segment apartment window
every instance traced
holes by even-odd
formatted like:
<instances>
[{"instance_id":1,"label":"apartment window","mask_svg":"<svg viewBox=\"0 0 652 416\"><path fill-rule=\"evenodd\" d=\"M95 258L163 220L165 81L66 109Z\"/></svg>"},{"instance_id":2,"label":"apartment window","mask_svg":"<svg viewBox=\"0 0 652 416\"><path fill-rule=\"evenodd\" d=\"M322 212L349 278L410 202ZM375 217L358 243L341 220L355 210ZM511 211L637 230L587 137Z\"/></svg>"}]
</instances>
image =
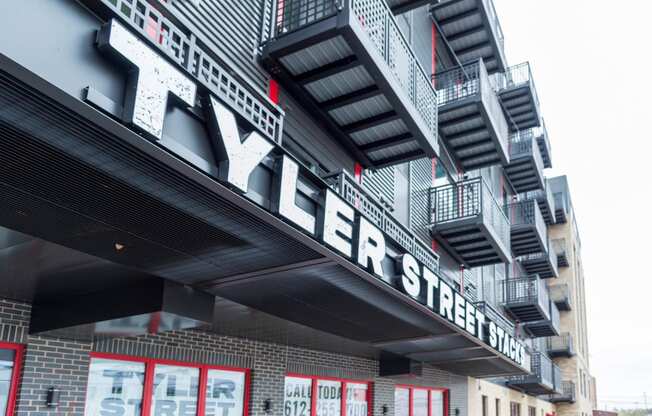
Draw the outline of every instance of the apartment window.
<instances>
[{"instance_id":1,"label":"apartment window","mask_svg":"<svg viewBox=\"0 0 652 416\"><path fill-rule=\"evenodd\" d=\"M489 416L488 403L488 397L484 395L483 395L481 399L482 399L482 416Z\"/></svg>"},{"instance_id":2,"label":"apartment window","mask_svg":"<svg viewBox=\"0 0 652 416\"><path fill-rule=\"evenodd\" d=\"M0 416L12 416L14 413L17 390L18 380L21 368L23 350L22 346L16 344L0 343Z\"/></svg>"},{"instance_id":3,"label":"apartment window","mask_svg":"<svg viewBox=\"0 0 652 416\"><path fill-rule=\"evenodd\" d=\"M537 416L536 413L536 408L531 406L529 406L528 411L528 416Z\"/></svg>"},{"instance_id":4,"label":"apartment window","mask_svg":"<svg viewBox=\"0 0 652 416\"><path fill-rule=\"evenodd\" d=\"M400 385L395 388L395 416L448 416L448 390L439 388L430 388Z\"/></svg>"},{"instance_id":5,"label":"apartment window","mask_svg":"<svg viewBox=\"0 0 652 416\"><path fill-rule=\"evenodd\" d=\"M512 402L510 402L510 416L521 416L521 407L520 403Z\"/></svg>"},{"instance_id":6,"label":"apartment window","mask_svg":"<svg viewBox=\"0 0 652 416\"><path fill-rule=\"evenodd\" d=\"M249 377L249 370L212 366L206 366L186 363L137 358L93 353L91 357L87 389L85 415L117 413L127 416L139 416L143 415L158 416L222 416L227 408L231 416L244 416L247 408Z\"/></svg>"},{"instance_id":7,"label":"apartment window","mask_svg":"<svg viewBox=\"0 0 652 416\"><path fill-rule=\"evenodd\" d=\"M500 399L495 399L495 416L500 416L501 414L501 403Z\"/></svg>"},{"instance_id":8,"label":"apartment window","mask_svg":"<svg viewBox=\"0 0 652 416\"><path fill-rule=\"evenodd\" d=\"M369 404L370 386L368 382L333 378L296 375L292 374L285 377L284 416L309 416L313 415L320 416L369 416Z\"/></svg>"}]
</instances>

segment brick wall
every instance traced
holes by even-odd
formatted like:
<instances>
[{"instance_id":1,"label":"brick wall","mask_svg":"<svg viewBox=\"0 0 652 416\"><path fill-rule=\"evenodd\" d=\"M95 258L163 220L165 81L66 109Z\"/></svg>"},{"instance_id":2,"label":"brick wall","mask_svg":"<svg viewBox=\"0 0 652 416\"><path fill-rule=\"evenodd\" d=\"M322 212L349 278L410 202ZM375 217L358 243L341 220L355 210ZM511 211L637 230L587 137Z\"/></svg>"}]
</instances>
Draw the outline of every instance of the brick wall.
<instances>
[{"instance_id":1,"label":"brick wall","mask_svg":"<svg viewBox=\"0 0 652 416\"><path fill-rule=\"evenodd\" d=\"M373 415L383 416L382 407L387 406L387 416L394 416L394 384L410 384L451 389L450 399L451 415L455 415L454 409L460 409L460 416L466 416L468 399L466 377L457 376L434 368L425 367L423 376L407 379L378 378L378 361L374 360L219 335L196 330L171 332L137 337L97 340L93 343L65 340L27 335L30 310L29 304L0 300L0 341L16 342L26 345L21 385L18 396L17 407L17 416L82 415L84 411L84 403L90 352L93 351L208 364L251 368L251 380L250 415L255 416L267 416L262 409L265 399L271 399L273 404L272 416L283 416L284 375L289 372L311 375L338 377L348 379L362 379L372 381ZM45 407L47 388L55 386L61 389L60 406L55 409Z\"/></svg>"},{"instance_id":2,"label":"brick wall","mask_svg":"<svg viewBox=\"0 0 652 416\"><path fill-rule=\"evenodd\" d=\"M17 416L76 415L83 415L89 361L90 343L54 339L28 335L29 320L31 308L29 304L0 299L0 341L18 343L26 345L16 406ZM55 410L45 406L47 389L54 387L61 389L60 404Z\"/></svg>"}]
</instances>

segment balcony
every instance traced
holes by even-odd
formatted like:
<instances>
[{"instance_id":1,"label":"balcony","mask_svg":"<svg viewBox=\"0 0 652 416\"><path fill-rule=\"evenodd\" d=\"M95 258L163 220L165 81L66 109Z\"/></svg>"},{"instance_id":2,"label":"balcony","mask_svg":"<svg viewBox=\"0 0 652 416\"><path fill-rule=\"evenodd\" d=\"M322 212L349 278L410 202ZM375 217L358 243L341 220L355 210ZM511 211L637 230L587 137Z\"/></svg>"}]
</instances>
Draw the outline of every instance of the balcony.
<instances>
[{"instance_id":1,"label":"balcony","mask_svg":"<svg viewBox=\"0 0 652 416\"><path fill-rule=\"evenodd\" d=\"M556 223L561 224L566 223L567 219L568 211L566 197L563 192L558 192L554 194L555 213Z\"/></svg>"},{"instance_id":2,"label":"balcony","mask_svg":"<svg viewBox=\"0 0 652 416\"><path fill-rule=\"evenodd\" d=\"M548 180L544 180L544 185L543 189L539 189L534 191L530 191L525 194L525 199L531 199L536 200L538 204L544 219L547 225L551 225L555 223L555 211L554 198L550 188Z\"/></svg>"},{"instance_id":3,"label":"balcony","mask_svg":"<svg viewBox=\"0 0 652 416\"><path fill-rule=\"evenodd\" d=\"M569 267L569 265L566 247L566 239L556 239L552 241L552 248L555 252L557 256L558 262L558 267Z\"/></svg>"},{"instance_id":4,"label":"balcony","mask_svg":"<svg viewBox=\"0 0 652 416\"><path fill-rule=\"evenodd\" d=\"M558 284L549 286L550 297L560 311L571 311L571 304L570 289L568 284Z\"/></svg>"},{"instance_id":5,"label":"balcony","mask_svg":"<svg viewBox=\"0 0 652 416\"><path fill-rule=\"evenodd\" d=\"M551 150L551 146L549 140L547 130L544 119L542 117L540 126L534 129L537 142L539 146L541 156L542 156L544 168L552 168Z\"/></svg>"},{"instance_id":6,"label":"balcony","mask_svg":"<svg viewBox=\"0 0 652 416\"><path fill-rule=\"evenodd\" d=\"M554 365L550 359L542 352L536 351L531 356L531 375L513 376L507 378L507 385L522 390L528 394L539 395L554 393L554 374L555 370L553 369Z\"/></svg>"},{"instance_id":7,"label":"balcony","mask_svg":"<svg viewBox=\"0 0 652 416\"><path fill-rule=\"evenodd\" d=\"M561 381L560 392L552 394L546 395L545 399L552 403L567 403L571 404L576 402L576 387L574 382L570 381Z\"/></svg>"},{"instance_id":8,"label":"balcony","mask_svg":"<svg viewBox=\"0 0 652 416\"><path fill-rule=\"evenodd\" d=\"M482 313L488 318L495 322L504 328L508 330L513 334L515 330L515 325L511 320L506 317L491 304L485 301L481 301L474 304L475 308Z\"/></svg>"},{"instance_id":9,"label":"balcony","mask_svg":"<svg viewBox=\"0 0 652 416\"><path fill-rule=\"evenodd\" d=\"M547 234L547 229L538 205L535 200L526 200L507 205L507 212L511 227L511 245L513 256L521 256L541 252L546 250Z\"/></svg>"},{"instance_id":10,"label":"balcony","mask_svg":"<svg viewBox=\"0 0 652 416\"><path fill-rule=\"evenodd\" d=\"M524 323L523 329L534 338L550 336L555 336L560 334L560 315L559 311L554 303L550 300L549 305L549 314L550 318L539 321Z\"/></svg>"},{"instance_id":11,"label":"balcony","mask_svg":"<svg viewBox=\"0 0 652 416\"><path fill-rule=\"evenodd\" d=\"M367 168L378 168L424 157L433 157L438 154L437 123L437 95L429 77L418 63L413 51L401 32L392 12L384 0L285 0L277 2L276 21L271 39L263 45L262 63L307 112L317 117L349 152Z\"/></svg>"},{"instance_id":12,"label":"balcony","mask_svg":"<svg viewBox=\"0 0 652 416\"><path fill-rule=\"evenodd\" d=\"M476 178L453 184L432 188L430 192L431 232L434 238L460 263L470 268L486 265L511 262L510 245L510 227L509 222L502 209L492 194L489 187L482 178Z\"/></svg>"},{"instance_id":13,"label":"balcony","mask_svg":"<svg viewBox=\"0 0 652 416\"><path fill-rule=\"evenodd\" d=\"M431 12L440 32L443 34L451 48L461 62L467 62L481 58L486 62L488 73L503 72L507 66L504 49L504 39L501 27L492 0L443 0L432 6Z\"/></svg>"},{"instance_id":14,"label":"balcony","mask_svg":"<svg viewBox=\"0 0 652 416\"><path fill-rule=\"evenodd\" d=\"M541 126L540 105L529 62L525 62L508 68L504 73L497 73L492 76L492 80L494 87L498 93L502 105L507 117L509 127L512 131L525 130L531 128Z\"/></svg>"},{"instance_id":15,"label":"balcony","mask_svg":"<svg viewBox=\"0 0 652 416\"><path fill-rule=\"evenodd\" d=\"M538 274L542 279L557 278L559 274L558 271L558 262L556 254L550 247L551 243L548 242L546 250L538 253L529 254L519 257L519 261L522 267L526 272L526 273L531 275Z\"/></svg>"},{"instance_id":16,"label":"balcony","mask_svg":"<svg viewBox=\"0 0 652 416\"><path fill-rule=\"evenodd\" d=\"M442 137L446 142L447 148L463 170L468 171L496 164L506 165L508 161L508 126L496 94L492 89L484 61L479 60L471 63L436 74L434 78L439 100L439 126Z\"/></svg>"},{"instance_id":17,"label":"balcony","mask_svg":"<svg viewBox=\"0 0 652 416\"><path fill-rule=\"evenodd\" d=\"M551 358L564 357L570 358L575 354L572 335L569 333L564 333L563 335L557 336L548 337L546 340L547 352Z\"/></svg>"},{"instance_id":18,"label":"balcony","mask_svg":"<svg viewBox=\"0 0 652 416\"><path fill-rule=\"evenodd\" d=\"M550 319L550 300L548 291L544 281L537 276L527 276L507 279L501 282L503 297L503 306L507 313L515 320L519 322L535 322Z\"/></svg>"},{"instance_id":19,"label":"balcony","mask_svg":"<svg viewBox=\"0 0 652 416\"><path fill-rule=\"evenodd\" d=\"M543 189L544 187L543 162L533 129L529 129L511 134L509 145L509 152L510 158L509 162L505 167L505 173L510 182L518 194Z\"/></svg>"}]
</instances>

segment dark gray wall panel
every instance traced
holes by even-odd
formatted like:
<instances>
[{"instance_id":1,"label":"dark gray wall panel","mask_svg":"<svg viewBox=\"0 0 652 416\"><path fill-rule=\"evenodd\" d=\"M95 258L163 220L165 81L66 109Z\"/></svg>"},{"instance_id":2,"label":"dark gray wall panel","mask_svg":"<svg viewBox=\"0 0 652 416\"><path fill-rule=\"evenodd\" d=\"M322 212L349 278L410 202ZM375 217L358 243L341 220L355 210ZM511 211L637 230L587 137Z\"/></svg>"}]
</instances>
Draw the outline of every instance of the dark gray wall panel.
<instances>
[{"instance_id":1,"label":"dark gray wall panel","mask_svg":"<svg viewBox=\"0 0 652 416\"><path fill-rule=\"evenodd\" d=\"M269 76L257 63L257 51L262 33L263 21L269 18L271 7L271 0L238 0L236 6L232 0L173 0L173 9L194 25L209 41L222 60L250 80L264 92L267 88Z\"/></svg>"},{"instance_id":2,"label":"dark gray wall panel","mask_svg":"<svg viewBox=\"0 0 652 416\"><path fill-rule=\"evenodd\" d=\"M319 174L332 173L344 169L353 174L355 161L334 138L327 133L314 119L301 109L300 105L287 94L281 90L280 103L286 113L284 124L284 132L286 136L282 142L292 148L292 142L299 146L312 159L313 163L319 163Z\"/></svg>"}]
</instances>

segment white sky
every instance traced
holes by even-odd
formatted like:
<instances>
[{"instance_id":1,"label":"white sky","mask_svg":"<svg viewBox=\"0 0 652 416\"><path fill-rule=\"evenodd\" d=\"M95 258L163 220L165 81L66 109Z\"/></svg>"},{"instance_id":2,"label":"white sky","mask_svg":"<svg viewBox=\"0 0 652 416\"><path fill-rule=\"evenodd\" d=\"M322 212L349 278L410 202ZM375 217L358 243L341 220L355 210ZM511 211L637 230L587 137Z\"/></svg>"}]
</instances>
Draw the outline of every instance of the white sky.
<instances>
[{"instance_id":1,"label":"white sky","mask_svg":"<svg viewBox=\"0 0 652 416\"><path fill-rule=\"evenodd\" d=\"M534 76L551 142L554 168L548 174L568 174L583 245L582 251L588 294L589 344L592 373L597 377L599 407L631 407L638 401L643 408L643 393L647 391L648 405L652 407L652 270L649 238L652 238L652 196L652 140L649 125L652 116L652 0L494 0L505 35L508 62L513 65L527 60L533 65Z\"/></svg>"}]
</instances>

